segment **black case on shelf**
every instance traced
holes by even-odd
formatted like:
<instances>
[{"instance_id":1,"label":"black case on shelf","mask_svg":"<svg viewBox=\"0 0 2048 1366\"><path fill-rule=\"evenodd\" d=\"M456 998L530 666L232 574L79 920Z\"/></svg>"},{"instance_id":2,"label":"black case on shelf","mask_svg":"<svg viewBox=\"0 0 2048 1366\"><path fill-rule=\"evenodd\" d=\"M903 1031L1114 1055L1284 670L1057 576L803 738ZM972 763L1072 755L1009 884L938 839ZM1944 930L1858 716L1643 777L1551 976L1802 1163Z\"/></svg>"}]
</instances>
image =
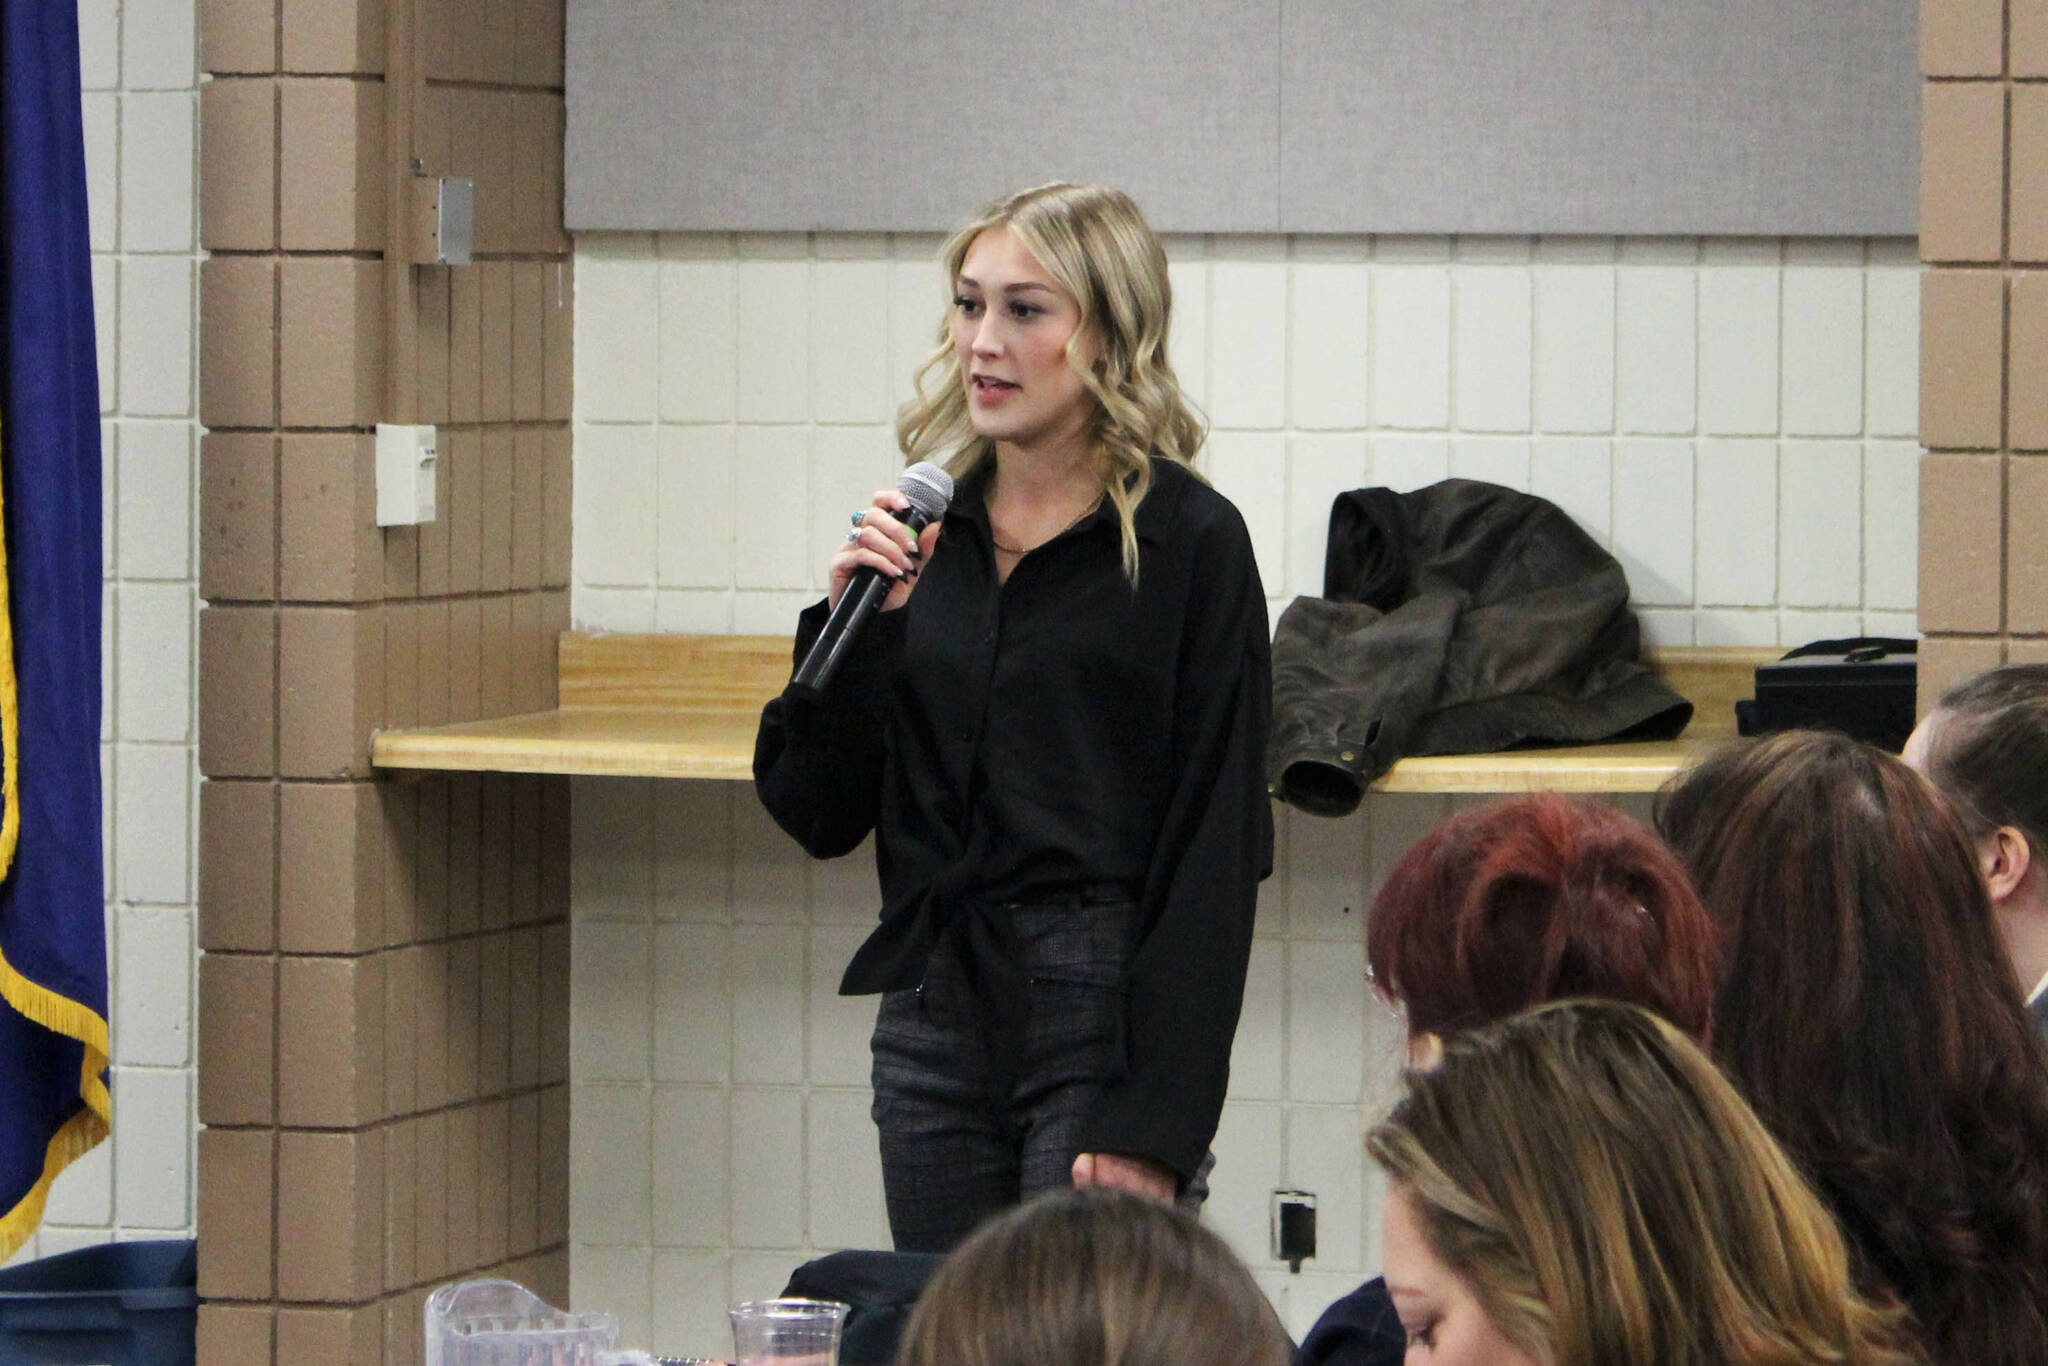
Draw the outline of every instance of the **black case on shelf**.
<instances>
[{"instance_id":1,"label":"black case on shelf","mask_svg":"<svg viewBox=\"0 0 2048 1366\"><path fill-rule=\"evenodd\" d=\"M1754 701L1737 704L1738 731L1746 737L1791 729L1833 729L1898 752L1915 725L1917 662L1915 640L1892 638L1859 638L1814 642L1788 653L1782 660L1756 668Z\"/></svg>"}]
</instances>

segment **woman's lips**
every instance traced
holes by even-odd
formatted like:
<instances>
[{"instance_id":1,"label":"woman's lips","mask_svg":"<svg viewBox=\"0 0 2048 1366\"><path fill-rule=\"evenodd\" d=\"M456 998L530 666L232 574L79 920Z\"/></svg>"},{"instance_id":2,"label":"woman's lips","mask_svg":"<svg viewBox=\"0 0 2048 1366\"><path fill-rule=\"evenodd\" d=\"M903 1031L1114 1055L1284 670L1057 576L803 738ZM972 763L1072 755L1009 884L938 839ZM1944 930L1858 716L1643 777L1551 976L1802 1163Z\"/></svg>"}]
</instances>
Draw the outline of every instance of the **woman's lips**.
<instances>
[{"instance_id":1,"label":"woman's lips","mask_svg":"<svg viewBox=\"0 0 2048 1366\"><path fill-rule=\"evenodd\" d=\"M974 399L979 403L986 404L1000 403L1011 394L1018 392L1018 385L986 376L973 376L971 383L971 388Z\"/></svg>"}]
</instances>

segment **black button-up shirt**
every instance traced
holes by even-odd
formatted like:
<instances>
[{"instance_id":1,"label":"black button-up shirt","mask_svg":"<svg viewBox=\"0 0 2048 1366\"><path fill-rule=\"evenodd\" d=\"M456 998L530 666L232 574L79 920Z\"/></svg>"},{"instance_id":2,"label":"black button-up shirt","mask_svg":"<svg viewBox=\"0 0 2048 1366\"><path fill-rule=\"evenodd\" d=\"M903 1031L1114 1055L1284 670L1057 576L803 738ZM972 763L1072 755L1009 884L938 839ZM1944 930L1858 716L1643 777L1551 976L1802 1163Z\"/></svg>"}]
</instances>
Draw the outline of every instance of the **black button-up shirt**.
<instances>
[{"instance_id":1,"label":"black button-up shirt","mask_svg":"<svg viewBox=\"0 0 2048 1366\"><path fill-rule=\"evenodd\" d=\"M1221 1111L1250 945L1257 882L1271 867L1272 827L1262 768L1271 694L1264 596L1243 521L1229 502L1176 464L1157 460L1153 488L1134 514L1141 566L1135 590L1122 571L1118 519L1107 504L1019 562L1006 582L998 578L979 474L963 480L936 548L905 608L871 619L822 702L777 698L764 711L755 760L757 788L770 813L815 857L841 856L875 831L883 921L850 966L841 990L855 994L917 985L936 937L961 904L1043 900L1080 885L1125 884L1139 900L1143 934L1127 975L1129 1075L1104 1092L1085 1147L1159 1159L1186 1177L1201 1159ZM826 620L824 603L805 611L796 640L799 661Z\"/></svg>"}]
</instances>

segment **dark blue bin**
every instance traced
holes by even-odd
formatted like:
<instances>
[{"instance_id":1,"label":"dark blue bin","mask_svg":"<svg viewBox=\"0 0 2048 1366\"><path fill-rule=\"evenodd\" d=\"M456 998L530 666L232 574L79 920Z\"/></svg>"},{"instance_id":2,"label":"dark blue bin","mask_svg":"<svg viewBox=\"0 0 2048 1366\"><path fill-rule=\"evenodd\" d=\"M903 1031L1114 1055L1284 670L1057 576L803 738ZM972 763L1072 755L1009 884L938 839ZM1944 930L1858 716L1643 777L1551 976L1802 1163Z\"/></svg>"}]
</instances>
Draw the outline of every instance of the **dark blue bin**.
<instances>
[{"instance_id":1,"label":"dark blue bin","mask_svg":"<svg viewBox=\"0 0 2048 1366\"><path fill-rule=\"evenodd\" d=\"M195 1366L196 1292L196 1242L187 1239L102 1244L0 1270L0 1366Z\"/></svg>"}]
</instances>

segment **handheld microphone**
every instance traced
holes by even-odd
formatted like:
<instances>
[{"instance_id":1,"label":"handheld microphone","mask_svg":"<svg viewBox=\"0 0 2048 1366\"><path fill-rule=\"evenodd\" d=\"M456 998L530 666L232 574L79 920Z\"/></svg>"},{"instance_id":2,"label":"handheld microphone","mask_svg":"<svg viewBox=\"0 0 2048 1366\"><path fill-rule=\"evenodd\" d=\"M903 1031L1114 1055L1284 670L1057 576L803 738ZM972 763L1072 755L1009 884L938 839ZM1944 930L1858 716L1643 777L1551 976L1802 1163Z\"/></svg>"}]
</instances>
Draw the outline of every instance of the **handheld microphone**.
<instances>
[{"instance_id":1,"label":"handheld microphone","mask_svg":"<svg viewBox=\"0 0 2048 1366\"><path fill-rule=\"evenodd\" d=\"M899 580L872 566L862 566L851 575L842 596L788 686L791 693L814 700L820 697L848 651L858 630L878 609ZM910 501L910 507L895 516L915 534L942 518L953 495L953 479L944 469L930 462L921 462L907 469L898 481L898 490Z\"/></svg>"}]
</instances>

